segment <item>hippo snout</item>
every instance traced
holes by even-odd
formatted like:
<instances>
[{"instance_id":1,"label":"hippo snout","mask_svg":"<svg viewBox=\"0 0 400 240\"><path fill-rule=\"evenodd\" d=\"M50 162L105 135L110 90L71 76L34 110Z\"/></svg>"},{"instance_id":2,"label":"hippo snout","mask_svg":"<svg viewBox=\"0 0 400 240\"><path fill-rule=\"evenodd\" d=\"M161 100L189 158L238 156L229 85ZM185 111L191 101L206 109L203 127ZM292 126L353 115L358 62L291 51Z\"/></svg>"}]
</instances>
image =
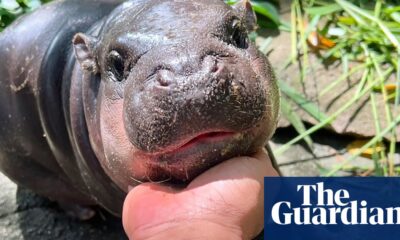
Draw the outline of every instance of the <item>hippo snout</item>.
<instances>
[{"instance_id":1,"label":"hippo snout","mask_svg":"<svg viewBox=\"0 0 400 240\"><path fill-rule=\"evenodd\" d=\"M200 64L195 64L199 66L190 65L190 63L182 64L184 63L175 63L175 66L171 66L168 64L159 65L153 69L153 74L155 75L155 79L161 87L167 87L173 84L179 84L174 81L176 75L183 75L187 76L193 74L193 72L199 70L203 72L204 74L215 73L225 68L225 65L218 60L212 52L211 54L201 57Z\"/></svg>"},{"instance_id":2,"label":"hippo snout","mask_svg":"<svg viewBox=\"0 0 400 240\"><path fill-rule=\"evenodd\" d=\"M151 74L145 79L140 87L134 84L125 92L124 111L125 128L129 139L133 145L147 153L158 153L168 151L201 133L208 132L241 132L253 127L264 117L266 110L266 103L265 88L259 84L260 80L250 65L250 61L238 55L218 54L214 53L199 57L198 61L185 61L194 58L185 56L173 59L164 64L157 65ZM139 79L129 79L127 84L140 81Z\"/></svg>"}]
</instances>

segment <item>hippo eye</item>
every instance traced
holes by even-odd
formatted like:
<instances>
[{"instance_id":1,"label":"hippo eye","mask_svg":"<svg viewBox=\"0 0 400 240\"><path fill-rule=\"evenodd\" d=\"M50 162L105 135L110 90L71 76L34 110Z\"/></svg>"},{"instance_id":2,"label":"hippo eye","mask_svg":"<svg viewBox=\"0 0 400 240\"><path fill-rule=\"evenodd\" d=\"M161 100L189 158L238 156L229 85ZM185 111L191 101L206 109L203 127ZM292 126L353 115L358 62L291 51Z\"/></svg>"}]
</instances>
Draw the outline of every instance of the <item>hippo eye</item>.
<instances>
[{"instance_id":1,"label":"hippo eye","mask_svg":"<svg viewBox=\"0 0 400 240\"><path fill-rule=\"evenodd\" d=\"M113 78L117 81L121 81L124 79L125 65L124 59L122 57L117 51L114 50L109 53L108 62L108 69L109 73L111 73Z\"/></svg>"},{"instance_id":2,"label":"hippo eye","mask_svg":"<svg viewBox=\"0 0 400 240\"><path fill-rule=\"evenodd\" d=\"M242 49L246 49L248 46L248 37L246 32L241 25L239 21L235 20L232 25L231 41L231 45L232 44L237 47Z\"/></svg>"}]
</instances>

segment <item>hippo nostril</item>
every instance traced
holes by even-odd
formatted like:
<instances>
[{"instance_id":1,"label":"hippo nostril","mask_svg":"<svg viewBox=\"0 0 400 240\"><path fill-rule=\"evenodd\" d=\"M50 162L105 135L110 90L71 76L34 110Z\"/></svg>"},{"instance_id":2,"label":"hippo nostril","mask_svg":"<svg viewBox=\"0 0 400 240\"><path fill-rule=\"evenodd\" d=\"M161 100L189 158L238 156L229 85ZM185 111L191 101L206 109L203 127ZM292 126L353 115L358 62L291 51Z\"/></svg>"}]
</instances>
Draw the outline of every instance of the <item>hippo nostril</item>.
<instances>
[{"instance_id":1,"label":"hippo nostril","mask_svg":"<svg viewBox=\"0 0 400 240\"><path fill-rule=\"evenodd\" d=\"M214 63L210 70L212 72L210 73L215 73L219 71L220 67L219 68L218 61L216 60L214 60Z\"/></svg>"},{"instance_id":2,"label":"hippo nostril","mask_svg":"<svg viewBox=\"0 0 400 240\"><path fill-rule=\"evenodd\" d=\"M156 80L159 82L160 86L167 87L169 86L169 83L164 80L165 79L159 78Z\"/></svg>"},{"instance_id":3,"label":"hippo nostril","mask_svg":"<svg viewBox=\"0 0 400 240\"><path fill-rule=\"evenodd\" d=\"M209 65L209 69L210 73L215 74L213 75L218 76L223 75L226 69L226 63L225 65L224 61L219 61L218 59L214 59L213 63Z\"/></svg>"},{"instance_id":4,"label":"hippo nostril","mask_svg":"<svg viewBox=\"0 0 400 240\"><path fill-rule=\"evenodd\" d=\"M205 70L211 73L215 73L219 71L220 69L219 63L217 58L214 56L206 56L203 60L203 66Z\"/></svg>"},{"instance_id":5,"label":"hippo nostril","mask_svg":"<svg viewBox=\"0 0 400 240\"><path fill-rule=\"evenodd\" d=\"M172 83L174 75L171 71L164 69L157 71L156 79L159 84L163 87L167 87Z\"/></svg>"},{"instance_id":6,"label":"hippo nostril","mask_svg":"<svg viewBox=\"0 0 400 240\"><path fill-rule=\"evenodd\" d=\"M213 73L217 76L225 75L223 74L226 73L226 64L223 62L218 62L216 66L216 71Z\"/></svg>"}]
</instances>

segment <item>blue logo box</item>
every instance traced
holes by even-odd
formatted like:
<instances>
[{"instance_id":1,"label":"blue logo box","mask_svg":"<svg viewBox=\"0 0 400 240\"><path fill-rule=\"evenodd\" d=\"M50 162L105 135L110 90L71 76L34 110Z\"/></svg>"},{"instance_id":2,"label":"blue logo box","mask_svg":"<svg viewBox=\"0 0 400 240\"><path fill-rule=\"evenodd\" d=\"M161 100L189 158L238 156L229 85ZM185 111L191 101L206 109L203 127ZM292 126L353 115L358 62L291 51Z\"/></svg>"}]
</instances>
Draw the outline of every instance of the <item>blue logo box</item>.
<instances>
[{"instance_id":1,"label":"blue logo box","mask_svg":"<svg viewBox=\"0 0 400 240\"><path fill-rule=\"evenodd\" d=\"M391 178L375 177L362 178L346 177L325 178L321 177L265 177L265 211L264 216L265 220L264 239L269 240L345 240L379 240L400 239L400 178L396 177Z\"/></svg>"}]
</instances>

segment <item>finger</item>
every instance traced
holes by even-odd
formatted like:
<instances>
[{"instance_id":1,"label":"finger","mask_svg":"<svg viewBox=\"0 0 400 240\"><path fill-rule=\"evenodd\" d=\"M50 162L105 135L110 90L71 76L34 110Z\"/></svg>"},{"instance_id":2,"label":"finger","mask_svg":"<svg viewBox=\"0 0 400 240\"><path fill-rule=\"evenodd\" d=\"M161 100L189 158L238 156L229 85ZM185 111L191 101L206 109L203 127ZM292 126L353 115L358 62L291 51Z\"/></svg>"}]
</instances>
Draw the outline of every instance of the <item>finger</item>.
<instances>
[{"instance_id":1,"label":"finger","mask_svg":"<svg viewBox=\"0 0 400 240\"><path fill-rule=\"evenodd\" d=\"M241 157L237 157L226 161L219 164L205 172L199 176L193 181L189 184L188 189L192 188L207 184L224 180L243 179L252 179L258 182L263 183L264 176L280 176L277 172L273 167L268 155L264 149L260 149L260 150L250 157L245 156Z\"/></svg>"},{"instance_id":2,"label":"finger","mask_svg":"<svg viewBox=\"0 0 400 240\"><path fill-rule=\"evenodd\" d=\"M257 232L261 231L263 224L263 180L264 176L278 176L277 172L274 170L266 152L262 149L251 157L239 157L224 162L212 168L199 176L184 190L177 190L169 187L148 183L137 186L129 193L124 203L123 218L124 229L130 238L139 232L144 232L137 229L150 228L153 226L163 224L163 221L178 222L185 218L188 218L188 212L193 212L197 209L200 214L199 217L210 217L218 221L218 217L224 217L227 207L223 205L228 205L236 209L249 213L252 217L245 221L245 228L250 229L249 232ZM244 225L239 222L235 222L231 225L239 224ZM141 239L142 237L136 235L136 239ZM206 212L207 209L214 209L214 210Z\"/></svg>"},{"instance_id":3,"label":"finger","mask_svg":"<svg viewBox=\"0 0 400 240\"><path fill-rule=\"evenodd\" d=\"M251 156L256 159L257 159L266 164L265 175L263 176L279 176L279 174L272 164L272 161L269 156L267 151L263 148L261 149L253 155Z\"/></svg>"},{"instance_id":4,"label":"finger","mask_svg":"<svg viewBox=\"0 0 400 240\"><path fill-rule=\"evenodd\" d=\"M136 230L145 227L150 227L144 225L151 224L156 224L155 219L162 219L169 215L169 209L171 209L171 205L174 205L173 196L176 192L176 190L170 187L152 183L145 183L135 187L130 191L125 199L123 207L123 214L122 218L125 231L130 239L133 239L134 234L143 231L138 231ZM134 236L141 240L143 236ZM163 206L168 206L162 210L160 210Z\"/></svg>"}]
</instances>

